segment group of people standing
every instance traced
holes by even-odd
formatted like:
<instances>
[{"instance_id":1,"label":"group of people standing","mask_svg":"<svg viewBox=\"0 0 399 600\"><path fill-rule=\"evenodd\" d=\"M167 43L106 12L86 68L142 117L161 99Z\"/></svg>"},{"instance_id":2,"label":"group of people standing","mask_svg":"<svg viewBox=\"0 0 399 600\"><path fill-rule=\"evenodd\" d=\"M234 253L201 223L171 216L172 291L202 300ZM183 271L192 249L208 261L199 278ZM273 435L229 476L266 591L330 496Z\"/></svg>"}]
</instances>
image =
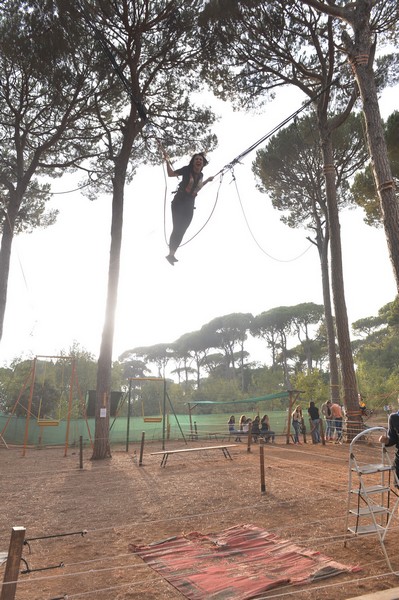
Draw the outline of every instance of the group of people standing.
<instances>
[{"instance_id":1,"label":"group of people standing","mask_svg":"<svg viewBox=\"0 0 399 600\"><path fill-rule=\"evenodd\" d=\"M333 403L329 400L321 406L321 413L324 417L326 422L325 437L326 441L334 441L337 443L342 443L343 431L343 415L341 406L337 403ZM317 444L321 442L321 428L320 423L321 419L319 410L314 401L310 401L309 406L307 410L311 425L311 434L313 443ZM291 418L292 425L294 432L294 444L301 444L299 437L303 426L303 415L301 406L297 405L292 413Z\"/></svg>"},{"instance_id":2,"label":"group of people standing","mask_svg":"<svg viewBox=\"0 0 399 600\"><path fill-rule=\"evenodd\" d=\"M321 408L322 415L324 416L326 423L326 427L325 436L327 441L334 441L334 439L336 443L342 443L343 435L343 414L342 407L337 402L333 402L329 400L323 404Z\"/></svg>"},{"instance_id":3,"label":"group of people standing","mask_svg":"<svg viewBox=\"0 0 399 600\"><path fill-rule=\"evenodd\" d=\"M321 416L325 418L326 425L325 432L325 437L326 441L334 441L337 443L342 443L343 431L343 415L341 406L328 400L321 407L321 415L317 406L314 401L310 401L307 411L310 419L312 441L316 444L321 443ZM262 418L258 415L253 419L241 415L237 427L235 416L231 415L228 421L228 427L230 435L235 435L235 442L242 442L241 436L248 435L250 426L253 439L257 441L258 437L263 438L265 442L274 442L276 433L271 429L269 416L266 413ZM303 414L301 406L297 405L294 409L291 415L291 421L294 433L293 438L295 444L301 444L300 437L304 425Z\"/></svg>"},{"instance_id":4,"label":"group of people standing","mask_svg":"<svg viewBox=\"0 0 399 600\"><path fill-rule=\"evenodd\" d=\"M308 409L308 414L310 419L311 425L311 434L313 443L317 444L321 442L320 423L320 417L318 408L315 405L314 401L310 401ZM297 405L291 415L292 423L294 434L293 438L296 445L301 445L299 437L303 429L304 425L303 415L301 406Z\"/></svg>"},{"instance_id":5,"label":"group of people standing","mask_svg":"<svg viewBox=\"0 0 399 600\"><path fill-rule=\"evenodd\" d=\"M265 414L261 419L258 414L253 420L242 414L239 420L238 427L237 429L236 426L235 416L231 414L228 425L230 435L236 435L235 442L240 442L242 441L240 436L244 435L248 435L250 427L251 425L251 434L256 442L259 437L263 439L266 443L270 441L274 444L275 438L275 432L271 430L269 417Z\"/></svg>"}]
</instances>

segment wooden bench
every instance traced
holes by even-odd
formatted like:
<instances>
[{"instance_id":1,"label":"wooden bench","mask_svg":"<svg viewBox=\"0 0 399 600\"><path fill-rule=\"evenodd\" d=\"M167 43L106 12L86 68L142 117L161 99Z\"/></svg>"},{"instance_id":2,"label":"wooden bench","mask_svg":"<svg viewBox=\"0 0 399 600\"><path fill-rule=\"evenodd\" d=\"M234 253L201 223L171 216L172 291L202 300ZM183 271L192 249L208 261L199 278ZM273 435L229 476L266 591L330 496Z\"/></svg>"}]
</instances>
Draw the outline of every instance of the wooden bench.
<instances>
[{"instance_id":1,"label":"wooden bench","mask_svg":"<svg viewBox=\"0 0 399 600\"><path fill-rule=\"evenodd\" d=\"M187 448L170 450L165 450L158 452L154 452L150 455L162 455L160 466L165 467L169 455L174 454L184 453L191 452L197 452L211 450L221 450L226 459L228 458L232 460L229 450L232 447L236 447L236 444L229 444L227 445L211 446L191 448Z\"/></svg>"},{"instance_id":2,"label":"wooden bench","mask_svg":"<svg viewBox=\"0 0 399 600\"><path fill-rule=\"evenodd\" d=\"M229 432L207 431L189 431L183 433L191 440L198 440L202 439L207 440L205 439L213 440L211 439L224 441L225 438L230 438Z\"/></svg>"}]
</instances>

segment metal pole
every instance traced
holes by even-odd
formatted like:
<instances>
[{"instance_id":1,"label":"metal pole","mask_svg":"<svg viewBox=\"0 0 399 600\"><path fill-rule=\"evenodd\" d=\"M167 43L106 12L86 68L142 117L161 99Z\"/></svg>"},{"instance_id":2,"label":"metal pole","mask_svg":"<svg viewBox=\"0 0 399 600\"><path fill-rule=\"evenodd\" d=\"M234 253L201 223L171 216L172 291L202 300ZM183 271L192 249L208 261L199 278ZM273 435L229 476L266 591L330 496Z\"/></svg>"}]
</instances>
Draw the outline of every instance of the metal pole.
<instances>
[{"instance_id":1,"label":"metal pole","mask_svg":"<svg viewBox=\"0 0 399 600\"><path fill-rule=\"evenodd\" d=\"M32 403L34 388L36 373L37 356L35 357L33 362L32 371L32 377L30 389L26 419L26 420L23 449L22 455L24 458L26 451L26 446L28 441L29 423L31 411Z\"/></svg>"},{"instance_id":2,"label":"metal pole","mask_svg":"<svg viewBox=\"0 0 399 600\"><path fill-rule=\"evenodd\" d=\"M139 466L142 466L143 462L144 445L145 437L145 432L142 432L141 444L140 449Z\"/></svg>"},{"instance_id":3,"label":"metal pole","mask_svg":"<svg viewBox=\"0 0 399 600\"><path fill-rule=\"evenodd\" d=\"M165 450L165 445L166 425L166 397L167 393L166 388L166 379L164 379L164 383L163 404L163 411L162 432L162 450Z\"/></svg>"},{"instance_id":4,"label":"metal pole","mask_svg":"<svg viewBox=\"0 0 399 600\"><path fill-rule=\"evenodd\" d=\"M128 406L127 415L127 424L126 445L126 452L128 452L129 446L130 425L130 421L131 403L131 397L132 381L130 378L129 383Z\"/></svg>"},{"instance_id":5,"label":"metal pole","mask_svg":"<svg viewBox=\"0 0 399 600\"><path fill-rule=\"evenodd\" d=\"M66 429L65 442L64 457L66 457L68 449L69 442L69 438L70 424L72 408L73 398L73 387L75 378L75 374L76 364L75 359L72 359L72 363L70 383L69 398L68 406L67 423Z\"/></svg>"},{"instance_id":6,"label":"metal pole","mask_svg":"<svg viewBox=\"0 0 399 600\"><path fill-rule=\"evenodd\" d=\"M193 435L193 429L192 414L192 410L191 405L192 404L188 403L189 417L190 429L190 433L192 437Z\"/></svg>"},{"instance_id":7,"label":"metal pole","mask_svg":"<svg viewBox=\"0 0 399 600\"><path fill-rule=\"evenodd\" d=\"M166 392L167 399L168 397L169 404L173 413L177 424L179 428L181 434L186 445L187 445L187 441L178 419L175 411L170 399L169 395Z\"/></svg>"},{"instance_id":8,"label":"metal pole","mask_svg":"<svg viewBox=\"0 0 399 600\"><path fill-rule=\"evenodd\" d=\"M265 474L264 453L264 440L260 438L260 447L259 445L260 453L260 465L261 485L261 492L262 494L266 494Z\"/></svg>"},{"instance_id":9,"label":"metal pole","mask_svg":"<svg viewBox=\"0 0 399 600\"><path fill-rule=\"evenodd\" d=\"M81 469L83 469L83 436L80 436L79 439L79 454L80 458L79 467Z\"/></svg>"}]
</instances>

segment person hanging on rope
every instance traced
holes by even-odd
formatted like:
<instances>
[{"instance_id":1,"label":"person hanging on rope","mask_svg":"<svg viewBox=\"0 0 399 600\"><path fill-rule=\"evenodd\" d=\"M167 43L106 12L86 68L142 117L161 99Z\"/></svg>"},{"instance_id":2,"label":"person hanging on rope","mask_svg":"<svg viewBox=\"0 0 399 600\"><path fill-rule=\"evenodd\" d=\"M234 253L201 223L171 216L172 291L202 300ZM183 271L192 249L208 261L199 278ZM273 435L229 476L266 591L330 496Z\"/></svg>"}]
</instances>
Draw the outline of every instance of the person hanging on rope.
<instances>
[{"instance_id":1,"label":"person hanging on rope","mask_svg":"<svg viewBox=\"0 0 399 600\"><path fill-rule=\"evenodd\" d=\"M185 233L189 226L192 220L195 207L195 198L200 189L209 182L213 180L213 177L209 177L204 181L202 170L208 163L204 153L200 152L193 155L189 164L179 169L174 170L171 165L170 161L165 150L161 147L162 152L167 168L167 173L169 177L182 177L174 198L171 204L173 227L169 243L169 253L166 258L173 267L176 260L175 256L176 251L180 245Z\"/></svg>"}]
</instances>

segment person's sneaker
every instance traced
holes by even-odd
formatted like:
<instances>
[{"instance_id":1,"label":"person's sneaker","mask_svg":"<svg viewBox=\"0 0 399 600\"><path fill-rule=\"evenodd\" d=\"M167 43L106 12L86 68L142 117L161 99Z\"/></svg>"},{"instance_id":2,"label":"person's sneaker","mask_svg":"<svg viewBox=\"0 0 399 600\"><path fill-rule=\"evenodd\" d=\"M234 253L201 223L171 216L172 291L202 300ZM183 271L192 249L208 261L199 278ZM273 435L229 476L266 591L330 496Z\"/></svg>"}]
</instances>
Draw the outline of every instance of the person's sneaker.
<instances>
[{"instance_id":1,"label":"person's sneaker","mask_svg":"<svg viewBox=\"0 0 399 600\"><path fill-rule=\"evenodd\" d=\"M175 256L174 256L172 256L172 259L174 263L179 261L178 260Z\"/></svg>"},{"instance_id":2,"label":"person's sneaker","mask_svg":"<svg viewBox=\"0 0 399 600\"><path fill-rule=\"evenodd\" d=\"M174 266L174 264L176 261L172 255L168 255L165 257L172 266Z\"/></svg>"}]
</instances>

